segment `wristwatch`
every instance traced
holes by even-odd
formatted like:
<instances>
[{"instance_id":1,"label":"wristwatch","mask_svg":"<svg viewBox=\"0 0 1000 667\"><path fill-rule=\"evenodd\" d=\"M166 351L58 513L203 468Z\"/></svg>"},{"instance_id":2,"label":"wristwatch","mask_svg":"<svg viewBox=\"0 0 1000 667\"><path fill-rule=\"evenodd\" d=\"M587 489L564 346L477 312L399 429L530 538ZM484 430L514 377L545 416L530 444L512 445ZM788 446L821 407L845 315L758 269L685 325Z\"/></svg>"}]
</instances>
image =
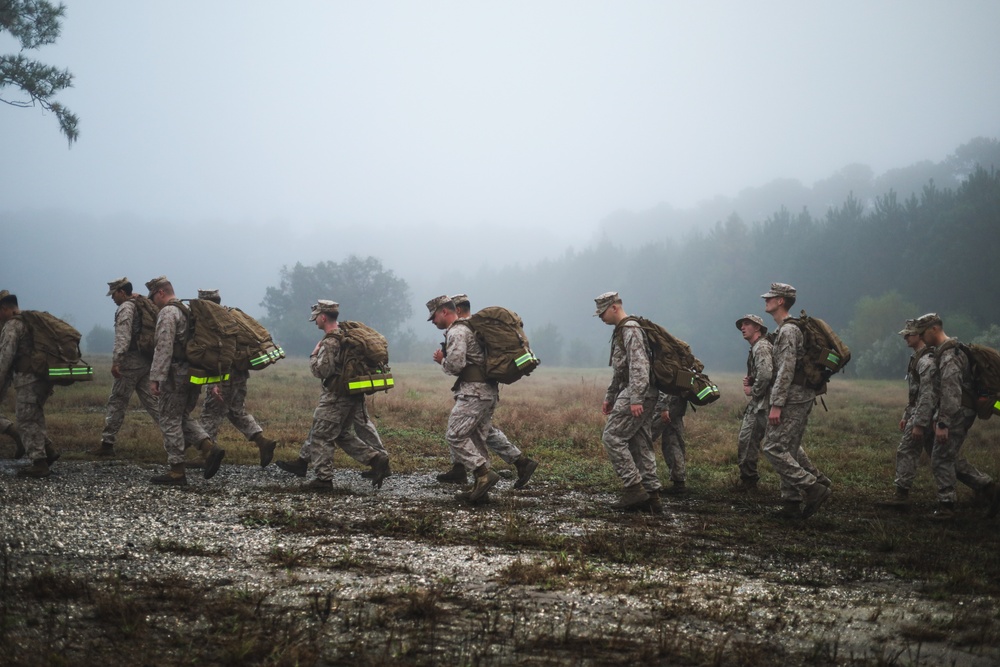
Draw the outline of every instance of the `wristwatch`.
<instances>
[{"instance_id":1,"label":"wristwatch","mask_svg":"<svg viewBox=\"0 0 1000 667\"><path fill-rule=\"evenodd\" d=\"M937 424L937 428L941 430L947 430L948 427L946 423L940 420Z\"/></svg>"}]
</instances>

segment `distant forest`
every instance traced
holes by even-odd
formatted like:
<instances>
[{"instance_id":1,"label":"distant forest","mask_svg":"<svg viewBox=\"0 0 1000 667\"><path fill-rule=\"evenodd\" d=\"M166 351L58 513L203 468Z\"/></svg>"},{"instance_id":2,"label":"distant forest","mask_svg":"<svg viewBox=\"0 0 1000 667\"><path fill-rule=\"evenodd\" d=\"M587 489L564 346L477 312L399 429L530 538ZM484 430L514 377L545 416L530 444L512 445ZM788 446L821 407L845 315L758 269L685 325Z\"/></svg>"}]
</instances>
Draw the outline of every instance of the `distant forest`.
<instances>
[{"instance_id":1,"label":"distant forest","mask_svg":"<svg viewBox=\"0 0 1000 667\"><path fill-rule=\"evenodd\" d=\"M475 276L453 277L473 298L473 308L502 302L521 313L534 348L545 364L594 367L607 363L609 328L592 316L594 297L607 290L619 290L627 312L652 318L689 342L710 370L736 371L743 367L747 347L734 324L745 313L759 313L770 326L760 296L774 280L795 285L800 295L794 308L829 321L853 350L850 373L866 377L902 377L909 352L897 334L905 319L935 310L943 317L947 334L1000 347L1000 273L996 269L1000 244L1000 141L976 138L940 164L923 163L873 179L858 178L859 189L817 216L806 207L793 211L783 206L760 220L747 221L733 211L710 227L679 238L666 212L661 210L662 233L656 233L655 211L645 215L616 215L605 222L602 240L581 251L567 251L563 257L532 266L480 271ZM896 182L909 191L903 196L893 187L875 195L870 188L876 182ZM500 242L489 250L494 261L504 248ZM510 239L511 248L529 239Z\"/></svg>"}]
</instances>

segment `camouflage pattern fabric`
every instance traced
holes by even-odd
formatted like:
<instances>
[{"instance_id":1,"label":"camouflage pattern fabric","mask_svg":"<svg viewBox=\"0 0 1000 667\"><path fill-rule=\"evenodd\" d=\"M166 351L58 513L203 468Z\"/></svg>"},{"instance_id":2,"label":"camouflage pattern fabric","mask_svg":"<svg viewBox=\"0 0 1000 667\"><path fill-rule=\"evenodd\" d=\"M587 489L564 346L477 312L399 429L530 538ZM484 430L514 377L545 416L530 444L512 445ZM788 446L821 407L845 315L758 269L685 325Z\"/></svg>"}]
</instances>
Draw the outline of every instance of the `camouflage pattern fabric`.
<instances>
[{"instance_id":1,"label":"camouflage pattern fabric","mask_svg":"<svg viewBox=\"0 0 1000 667\"><path fill-rule=\"evenodd\" d=\"M804 386L793 382L797 365L804 355L804 337L801 330L795 325L791 323L786 323L779 326L776 330L776 338L773 344L772 363L774 370L774 381L770 396L770 402L772 406L783 406L794 403L812 403L815 399L815 391Z\"/></svg>"},{"instance_id":2,"label":"camouflage pattern fabric","mask_svg":"<svg viewBox=\"0 0 1000 667\"><path fill-rule=\"evenodd\" d=\"M483 466L489 466L489 452L486 442L492 428L492 416L498 401L498 390L495 383L487 382L459 381L454 388L455 404L450 412L446 434L452 461L461 465L470 473ZM457 376L469 365L482 365L485 361L485 355L472 330L468 326L452 324L445 332L445 355L440 366L446 374Z\"/></svg>"},{"instance_id":3,"label":"camouflage pattern fabric","mask_svg":"<svg viewBox=\"0 0 1000 667\"><path fill-rule=\"evenodd\" d=\"M44 411L44 405L53 391L53 385L37 375L14 371L14 362L23 346L27 345L27 326L20 319L12 319L5 324L0 331L0 384L6 385L9 381L15 392L15 416L25 449L27 458L32 461L46 458L45 445L47 438Z\"/></svg>"},{"instance_id":4,"label":"camouflage pattern fabric","mask_svg":"<svg viewBox=\"0 0 1000 667\"><path fill-rule=\"evenodd\" d=\"M758 464L761 448L761 443L765 433L767 424L767 412L770 406L770 389L774 374L773 369L773 346L766 337L761 336L751 347L748 353L748 374L751 390L748 404L744 412L738 436L737 462L741 479L754 482L759 480Z\"/></svg>"},{"instance_id":5,"label":"camouflage pattern fabric","mask_svg":"<svg viewBox=\"0 0 1000 667\"><path fill-rule=\"evenodd\" d=\"M155 423L159 424L158 398L149 391L149 373L151 361L136 350L133 344L133 331L134 319L137 315L135 301L127 298L116 310L114 321L114 346L112 356L112 364L118 368L120 377L114 378L106 409L105 425L101 438L102 443L114 445L119 431L123 423L133 393L138 395L140 403Z\"/></svg>"},{"instance_id":6,"label":"camouflage pattern fabric","mask_svg":"<svg viewBox=\"0 0 1000 667\"><path fill-rule=\"evenodd\" d=\"M684 432L684 419L688 402L681 397L668 394L660 393L651 418L651 442L655 452L656 441L662 438L661 447L664 459L669 471L671 481L675 483L684 483L686 479L686 444L683 436ZM671 421L666 424L662 418L662 412L667 412Z\"/></svg>"},{"instance_id":7,"label":"camouflage pattern fabric","mask_svg":"<svg viewBox=\"0 0 1000 667\"><path fill-rule=\"evenodd\" d=\"M222 421L226 419L249 441L263 430L252 414L248 413L245 406L250 374L249 370L240 370L232 369L229 380L219 383L221 401L210 392L206 396L199 418L199 422L213 440L216 440Z\"/></svg>"},{"instance_id":8,"label":"camouflage pattern fabric","mask_svg":"<svg viewBox=\"0 0 1000 667\"><path fill-rule=\"evenodd\" d=\"M910 490L916 475L917 469L922 450L931 455L934 441L934 425L932 419L937 400L938 371L932 348L926 348L912 355L907 374L908 390L908 403L901 418L904 423L903 432L896 452L895 463L895 487ZM922 437L916 438L912 432L915 425L924 428Z\"/></svg>"}]
</instances>

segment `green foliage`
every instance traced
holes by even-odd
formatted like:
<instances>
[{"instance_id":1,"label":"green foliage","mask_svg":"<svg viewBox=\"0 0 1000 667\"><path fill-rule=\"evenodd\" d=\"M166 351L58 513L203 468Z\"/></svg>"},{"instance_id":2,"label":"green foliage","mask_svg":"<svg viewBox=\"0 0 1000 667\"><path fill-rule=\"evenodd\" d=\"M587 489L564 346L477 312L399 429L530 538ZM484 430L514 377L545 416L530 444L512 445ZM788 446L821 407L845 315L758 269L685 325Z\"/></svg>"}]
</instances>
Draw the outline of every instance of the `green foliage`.
<instances>
[{"instance_id":1,"label":"green foliage","mask_svg":"<svg viewBox=\"0 0 1000 667\"><path fill-rule=\"evenodd\" d=\"M986 346L1000 351L1000 325L992 324L987 330L983 331L980 335L970 341L973 343Z\"/></svg>"},{"instance_id":2,"label":"green foliage","mask_svg":"<svg viewBox=\"0 0 1000 667\"><path fill-rule=\"evenodd\" d=\"M528 334L529 341L533 352L543 363L554 366L562 365L564 340L556 325L552 323L548 323L540 327L531 330Z\"/></svg>"},{"instance_id":3,"label":"green foliage","mask_svg":"<svg viewBox=\"0 0 1000 667\"><path fill-rule=\"evenodd\" d=\"M900 335L892 333L876 341L861 352L854 362L854 369L858 376L867 379L884 379L904 377L911 352Z\"/></svg>"},{"instance_id":4,"label":"green foliage","mask_svg":"<svg viewBox=\"0 0 1000 667\"><path fill-rule=\"evenodd\" d=\"M868 348L877 342L885 339L887 332L900 330L907 319L917 318L921 314L917 305L906 299L896 290L891 290L877 297L863 296L855 305L853 317L846 335L846 341L849 347L860 350Z\"/></svg>"},{"instance_id":5,"label":"green foliage","mask_svg":"<svg viewBox=\"0 0 1000 667\"><path fill-rule=\"evenodd\" d=\"M19 55L0 55L0 91L9 86L14 86L27 95L27 99L8 100L0 96L0 101L16 107L32 107L37 105L55 114L61 130L71 144L78 139L78 117L53 99L58 92L72 86L73 75L67 70L62 70ZM65 15L65 5L54 5L46 0L4 0L0 6L0 32L7 31L20 42L22 50L32 50L55 42L61 31L60 19Z\"/></svg>"},{"instance_id":6,"label":"green foliage","mask_svg":"<svg viewBox=\"0 0 1000 667\"><path fill-rule=\"evenodd\" d=\"M298 263L291 269L284 267L281 272L281 281L279 287L269 287L261 305L267 309L267 315L261 321L289 354L309 354L321 336L309 318L311 305L320 299L329 299L340 303L340 319L360 321L377 330L392 341L402 324L411 314L408 284L402 279L396 277L392 271L383 269L381 262L373 257L362 259L353 255L340 263L327 261L308 267Z\"/></svg>"},{"instance_id":7,"label":"green foliage","mask_svg":"<svg viewBox=\"0 0 1000 667\"><path fill-rule=\"evenodd\" d=\"M114 344L114 331L109 328L96 325L84 336L86 351L90 353L94 353L109 354L113 352Z\"/></svg>"}]
</instances>

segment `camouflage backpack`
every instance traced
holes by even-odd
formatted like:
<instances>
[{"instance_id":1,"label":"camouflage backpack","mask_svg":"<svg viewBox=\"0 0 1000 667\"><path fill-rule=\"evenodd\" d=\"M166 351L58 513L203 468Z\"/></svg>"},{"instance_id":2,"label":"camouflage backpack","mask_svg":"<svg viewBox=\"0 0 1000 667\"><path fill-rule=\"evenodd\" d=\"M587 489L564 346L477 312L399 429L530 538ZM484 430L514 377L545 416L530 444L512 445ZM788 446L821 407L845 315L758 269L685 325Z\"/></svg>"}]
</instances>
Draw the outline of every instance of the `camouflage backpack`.
<instances>
[{"instance_id":1,"label":"camouflage backpack","mask_svg":"<svg viewBox=\"0 0 1000 667\"><path fill-rule=\"evenodd\" d=\"M354 321L344 321L338 323L338 328L327 335L339 337L340 341L340 354L339 373L324 381L324 385L342 396L369 394L389 390L395 386L389 365L388 345L384 336L372 328L360 322Z\"/></svg>"},{"instance_id":2,"label":"camouflage backpack","mask_svg":"<svg viewBox=\"0 0 1000 667\"><path fill-rule=\"evenodd\" d=\"M485 357L485 379L507 384L512 383L530 374L541 363L532 351L520 317L514 311L498 306L490 306L480 310L463 320L457 320L455 324L462 324L469 327L482 347Z\"/></svg>"},{"instance_id":3,"label":"camouflage backpack","mask_svg":"<svg viewBox=\"0 0 1000 667\"><path fill-rule=\"evenodd\" d=\"M22 310L15 318L21 320L26 326L30 343L16 360L15 367L18 372L34 374L45 379L54 384L67 385L80 381L88 381L93 379L93 369L81 357L80 345L81 334L73 327L64 321L44 311Z\"/></svg>"},{"instance_id":4,"label":"camouflage backpack","mask_svg":"<svg viewBox=\"0 0 1000 667\"><path fill-rule=\"evenodd\" d=\"M851 358L850 350L826 322L818 318L810 317L802 309L800 318L787 318L786 321L798 327L803 333L804 354L797 366L793 381L814 390L819 394L825 393L828 381L833 374L842 371Z\"/></svg>"},{"instance_id":5,"label":"camouflage backpack","mask_svg":"<svg viewBox=\"0 0 1000 667\"><path fill-rule=\"evenodd\" d=\"M970 395L963 391L962 404L976 411L980 419L988 419L994 414L1000 414L1000 353L989 347L977 344L965 344L954 339L950 339L935 350L935 357L939 364L940 354L953 347L957 347L968 357L975 395Z\"/></svg>"},{"instance_id":6,"label":"camouflage backpack","mask_svg":"<svg viewBox=\"0 0 1000 667\"><path fill-rule=\"evenodd\" d=\"M694 356L689 344L673 336L663 327L645 318L638 316L627 316L616 326L613 336L618 336L621 342L621 326L628 321L636 321L645 334L651 350L651 364L652 380L657 389L661 392L682 397L697 406L702 406L713 402L719 398L721 394L718 388L703 371L705 366Z\"/></svg>"},{"instance_id":7,"label":"camouflage backpack","mask_svg":"<svg viewBox=\"0 0 1000 667\"><path fill-rule=\"evenodd\" d=\"M285 357L283 349L275 344L270 333L255 319L238 308L232 307L227 309L238 326L236 357L234 361L234 368L241 370L260 370L272 364Z\"/></svg>"},{"instance_id":8,"label":"camouflage backpack","mask_svg":"<svg viewBox=\"0 0 1000 667\"><path fill-rule=\"evenodd\" d=\"M186 306L179 301L175 301L170 304L179 307L186 316L188 324L187 339L182 352L178 355L185 359L189 365L190 382L197 385L217 383L228 379L236 357L238 326L234 317L223 306L204 299L189 299Z\"/></svg>"},{"instance_id":9,"label":"camouflage backpack","mask_svg":"<svg viewBox=\"0 0 1000 667\"><path fill-rule=\"evenodd\" d=\"M141 354L150 357L154 354L156 343L156 324L159 308L146 296L139 294L133 294L131 298L135 305L135 313L132 326L132 343Z\"/></svg>"}]
</instances>

